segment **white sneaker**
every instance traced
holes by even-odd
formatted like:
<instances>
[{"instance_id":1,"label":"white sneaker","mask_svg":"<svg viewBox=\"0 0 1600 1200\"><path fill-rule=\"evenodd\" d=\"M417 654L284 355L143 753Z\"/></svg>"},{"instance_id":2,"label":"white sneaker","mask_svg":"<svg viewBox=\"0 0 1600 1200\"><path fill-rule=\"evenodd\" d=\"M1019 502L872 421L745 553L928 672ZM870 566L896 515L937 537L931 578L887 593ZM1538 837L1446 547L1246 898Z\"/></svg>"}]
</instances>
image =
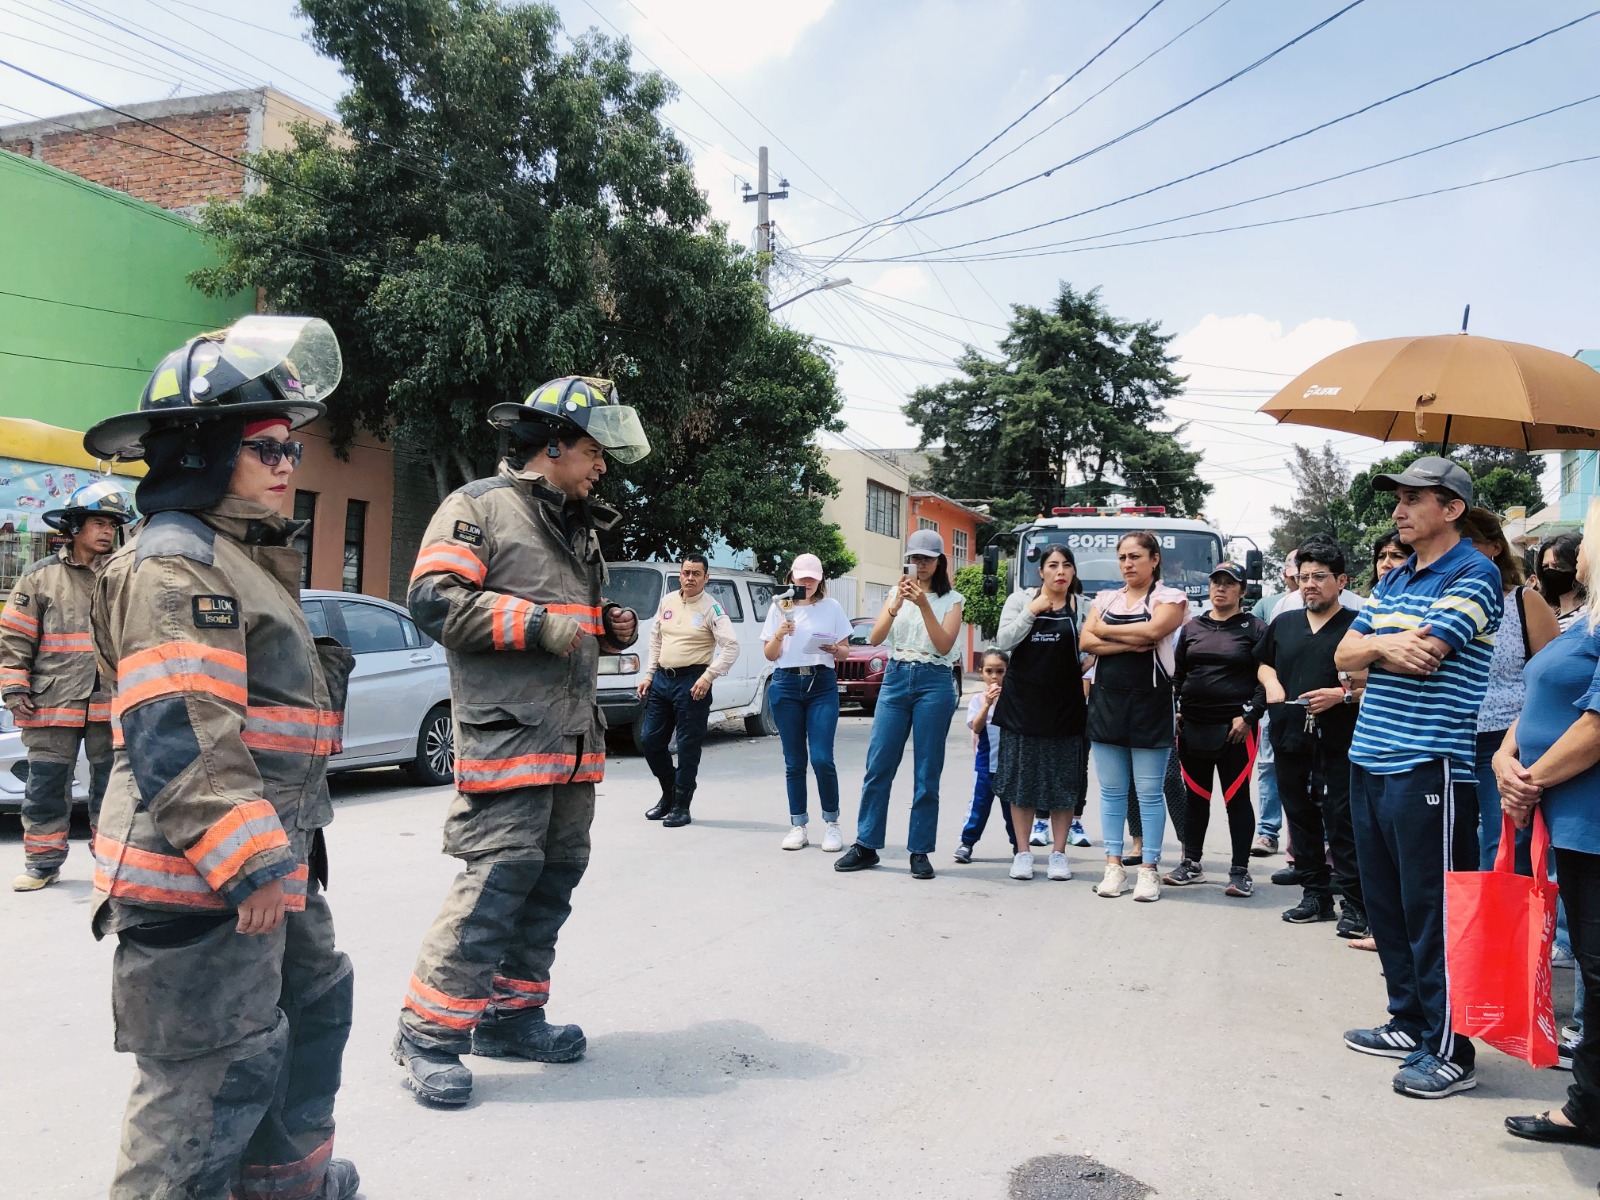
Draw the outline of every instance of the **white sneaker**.
<instances>
[{"instance_id":1,"label":"white sneaker","mask_svg":"<svg viewBox=\"0 0 1600 1200\"><path fill-rule=\"evenodd\" d=\"M824 836L821 845L822 852L835 853L842 851L844 844L838 821L825 822Z\"/></svg>"},{"instance_id":2,"label":"white sneaker","mask_svg":"<svg viewBox=\"0 0 1600 1200\"><path fill-rule=\"evenodd\" d=\"M1121 895L1126 886L1127 880L1127 872L1120 864L1108 862L1105 868L1105 872L1102 880L1094 889L1097 895L1108 898L1114 898Z\"/></svg>"},{"instance_id":3,"label":"white sneaker","mask_svg":"<svg viewBox=\"0 0 1600 1200\"><path fill-rule=\"evenodd\" d=\"M1056 881L1067 881L1072 879L1072 872L1066 856L1063 852L1053 851L1049 857L1047 872L1047 878Z\"/></svg>"},{"instance_id":4,"label":"white sneaker","mask_svg":"<svg viewBox=\"0 0 1600 1200\"><path fill-rule=\"evenodd\" d=\"M1149 902L1158 901L1161 897L1161 886L1158 868L1150 863L1139 866L1133 896L1134 901Z\"/></svg>"},{"instance_id":5,"label":"white sneaker","mask_svg":"<svg viewBox=\"0 0 1600 1200\"><path fill-rule=\"evenodd\" d=\"M1034 876L1034 855L1030 852L1024 851L1016 854L1010 871L1010 878L1021 880L1031 880Z\"/></svg>"},{"instance_id":6,"label":"white sneaker","mask_svg":"<svg viewBox=\"0 0 1600 1200\"><path fill-rule=\"evenodd\" d=\"M782 843L782 849L788 851L797 851L803 849L809 844L806 826L802 825L794 825Z\"/></svg>"},{"instance_id":7,"label":"white sneaker","mask_svg":"<svg viewBox=\"0 0 1600 1200\"><path fill-rule=\"evenodd\" d=\"M1048 820L1036 819L1032 827L1029 842L1031 846L1043 847L1050 844L1050 826Z\"/></svg>"}]
</instances>

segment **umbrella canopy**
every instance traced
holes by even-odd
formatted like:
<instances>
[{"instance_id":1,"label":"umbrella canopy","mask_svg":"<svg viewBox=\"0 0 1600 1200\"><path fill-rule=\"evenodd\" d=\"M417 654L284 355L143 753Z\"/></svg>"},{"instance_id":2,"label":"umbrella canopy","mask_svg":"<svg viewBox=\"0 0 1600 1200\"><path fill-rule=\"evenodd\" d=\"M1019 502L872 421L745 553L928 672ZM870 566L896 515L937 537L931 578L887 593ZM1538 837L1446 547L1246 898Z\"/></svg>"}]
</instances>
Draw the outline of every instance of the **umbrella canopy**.
<instances>
[{"instance_id":1,"label":"umbrella canopy","mask_svg":"<svg viewBox=\"0 0 1600 1200\"><path fill-rule=\"evenodd\" d=\"M1600 371L1568 356L1544 348L1463 334L1375 340L1348 347L1324 358L1277 393L1259 410L1280 421L1360 434L1380 440L1495 446L1526 450L1600 449Z\"/></svg>"}]
</instances>

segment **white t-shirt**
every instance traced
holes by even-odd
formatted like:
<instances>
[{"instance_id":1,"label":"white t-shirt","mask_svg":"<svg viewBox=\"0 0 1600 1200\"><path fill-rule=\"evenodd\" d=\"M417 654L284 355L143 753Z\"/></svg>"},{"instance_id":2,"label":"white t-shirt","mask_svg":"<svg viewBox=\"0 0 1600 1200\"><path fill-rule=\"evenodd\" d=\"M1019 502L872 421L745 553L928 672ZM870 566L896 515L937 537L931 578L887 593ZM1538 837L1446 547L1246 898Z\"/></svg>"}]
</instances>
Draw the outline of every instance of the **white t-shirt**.
<instances>
[{"instance_id":1,"label":"white t-shirt","mask_svg":"<svg viewBox=\"0 0 1600 1200\"><path fill-rule=\"evenodd\" d=\"M954 664L960 656L961 642L959 635L948 651L942 654L937 651L927 630L926 622L920 608L907 600L901 604L900 610L891 627L887 643L892 658L899 661L922 663ZM964 602L962 594L953 588L942 597L929 592L928 601L935 622L941 625L953 607Z\"/></svg>"},{"instance_id":2,"label":"white t-shirt","mask_svg":"<svg viewBox=\"0 0 1600 1200\"><path fill-rule=\"evenodd\" d=\"M991 770L995 769L999 740L999 730L992 721L992 706L985 722L985 734L988 740L991 766ZM967 727L971 730L983 705L985 692L979 691L969 702L966 721Z\"/></svg>"},{"instance_id":3,"label":"white t-shirt","mask_svg":"<svg viewBox=\"0 0 1600 1200\"><path fill-rule=\"evenodd\" d=\"M837 658L826 652L806 652L805 647L810 644L814 635L820 635L830 642L847 641L852 631L851 624L841 605L829 597L808 604L796 604L786 613L776 601L770 606L761 637L764 644L773 638L786 618L794 620L795 632L786 636L782 653L774 663L775 667L836 666Z\"/></svg>"}]
</instances>

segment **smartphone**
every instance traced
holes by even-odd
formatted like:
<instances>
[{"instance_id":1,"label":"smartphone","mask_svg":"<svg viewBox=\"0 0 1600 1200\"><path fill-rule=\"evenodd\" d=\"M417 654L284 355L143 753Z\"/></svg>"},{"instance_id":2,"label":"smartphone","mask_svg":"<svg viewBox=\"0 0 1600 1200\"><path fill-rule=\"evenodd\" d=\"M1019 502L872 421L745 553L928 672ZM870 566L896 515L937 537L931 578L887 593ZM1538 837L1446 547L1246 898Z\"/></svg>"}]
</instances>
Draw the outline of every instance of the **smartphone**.
<instances>
[{"instance_id":1,"label":"smartphone","mask_svg":"<svg viewBox=\"0 0 1600 1200\"><path fill-rule=\"evenodd\" d=\"M1285 701L1288 705L1304 707L1309 707L1311 701L1307 698L1296 698Z\"/></svg>"},{"instance_id":2,"label":"smartphone","mask_svg":"<svg viewBox=\"0 0 1600 1200\"><path fill-rule=\"evenodd\" d=\"M908 577L914 574L914 567L910 562L903 565L903 575Z\"/></svg>"}]
</instances>

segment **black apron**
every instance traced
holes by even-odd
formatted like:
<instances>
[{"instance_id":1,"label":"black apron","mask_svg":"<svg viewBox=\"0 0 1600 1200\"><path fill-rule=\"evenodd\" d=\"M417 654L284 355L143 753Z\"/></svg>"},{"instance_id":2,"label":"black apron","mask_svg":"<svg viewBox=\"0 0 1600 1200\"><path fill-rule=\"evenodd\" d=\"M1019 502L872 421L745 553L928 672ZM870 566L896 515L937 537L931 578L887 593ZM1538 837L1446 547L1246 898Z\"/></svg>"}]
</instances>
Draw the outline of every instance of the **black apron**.
<instances>
[{"instance_id":1,"label":"black apron","mask_svg":"<svg viewBox=\"0 0 1600 1200\"><path fill-rule=\"evenodd\" d=\"M1154 648L1146 651L1133 651L1096 658L1095 675L1088 698L1087 737L1093 742L1125 747L1171 749L1175 744L1173 683ZM1129 614L1100 613L1100 619L1108 625L1131 625L1152 621L1152 611L1147 597L1143 610Z\"/></svg>"}]
</instances>

